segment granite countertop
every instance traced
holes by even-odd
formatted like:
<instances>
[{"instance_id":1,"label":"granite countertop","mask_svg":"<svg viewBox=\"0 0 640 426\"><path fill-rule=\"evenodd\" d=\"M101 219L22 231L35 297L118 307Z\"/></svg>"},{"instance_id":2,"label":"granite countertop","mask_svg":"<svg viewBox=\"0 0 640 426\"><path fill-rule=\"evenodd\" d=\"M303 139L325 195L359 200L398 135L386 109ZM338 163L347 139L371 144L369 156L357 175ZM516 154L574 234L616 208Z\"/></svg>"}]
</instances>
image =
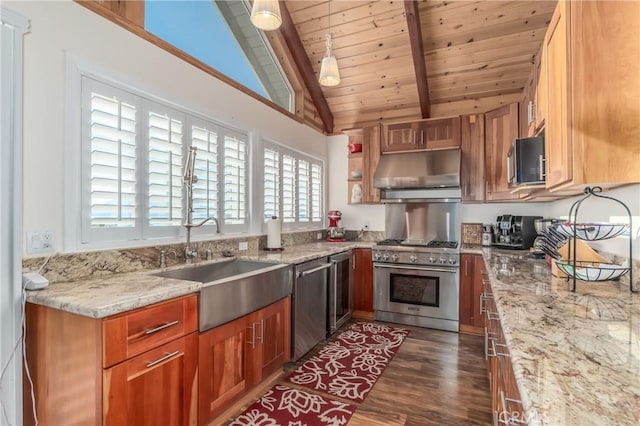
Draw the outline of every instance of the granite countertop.
<instances>
[{"instance_id":1,"label":"granite countertop","mask_svg":"<svg viewBox=\"0 0 640 426\"><path fill-rule=\"evenodd\" d=\"M489 274L492 290L529 425L640 425L640 295L630 293L627 285L612 282L596 283L578 282L576 292L572 293L566 280L553 277L546 262L531 258L527 252L500 250L486 248L482 250Z\"/></svg>"},{"instance_id":2,"label":"granite countertop","mask_svg":"<svg viewBox=\"0 0 640 426\"><path fill-rule=\"evenodd\" d=\"M135 309L173 298L197 292L201 289L202 284L197 282L158 277L151 275L164 270L156 269L129 273L113 274L65 282L56 282L41 290L27 291L26 301L93 318L101 318ZM355 248L367 248L373 246L372 242L354 242L332 243L321 241L285 247L283 252L269 252L265 251L244 253L237 258L278 263L296 264ZM200 261L198 265L229 260L229 258L217 258L210 261ZM192 264L166 268L165 270L173 270L196 265Z\"/></svg>"}]
</instances>

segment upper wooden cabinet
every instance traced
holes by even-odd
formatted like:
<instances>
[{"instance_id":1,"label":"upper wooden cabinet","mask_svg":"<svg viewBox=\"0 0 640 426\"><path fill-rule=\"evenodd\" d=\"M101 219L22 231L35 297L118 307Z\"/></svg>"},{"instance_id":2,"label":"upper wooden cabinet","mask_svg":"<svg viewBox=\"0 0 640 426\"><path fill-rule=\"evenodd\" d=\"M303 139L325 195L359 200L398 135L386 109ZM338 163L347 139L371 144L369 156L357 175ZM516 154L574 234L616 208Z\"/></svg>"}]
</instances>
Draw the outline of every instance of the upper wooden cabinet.
<instances>
[{"instance_id":1,"label":"upper wooden cabinet","mask_svg":"<svg viewBox=\"0 0 640 426\"><path fill-rule=\"evenodd\" d=\"M508 184L507 154L513 142L518 136L518 103L512 103L485 113L485 127L486 131L485 142L485 156L486 178L487 182L486 189L486 201L499 201L520 199L519 195L511 193L511 189Z\"/></svg>"},{"instance_id":2,"label":"upper wooden cabinet","mask_svg":"<svg viewBox=\"0 0 640 426\"><path fill-rule=\"evenodd\" d=\"M460 147L460 117L454 117L429 119L411 122L383 124L382 134L381 149L382 153L422 150L430 150L454 148Z\"/></svg>"},{"instance_id":3,"label":"upper wooden cabinet","mask_svg":"<svg viewBox=\"0 0 640 426\"><path fill-rule=\"evenodd\" d=\"M461 116L461 180L462 202L479 202L484 201L485 197L485 119L484 114L469 115Z\"/></svg>"},{"instance_id":4,"label":"upper wooden cabinet","mask_svg":"<svg viewBox=\"0 0 640 426\"><path fill-rule=\"evenodd\" d=\"M547 188L553 192L568 194L581 192L585 185L596 184L607 187L640 182L640 169L638 161L640 157L640 80L638 69L640 62L640 27L637 20L640 15L640 2L613 1L607 2L559 1L545 38L547 73L547 115L545 138L547 165Z\"/></svg>"},{"instance_id":5,"label":"upper wooden cabinet","mask_svg":"<svg viewBox=\"0 0 640 426\"><path fill-rule=\"evenodd\" d=\"M348 202L351 204L374 204L380 202L380 190L373 186L373 177L380 158L380 142L381 126L377 125L360 129L353 129L345 131L349 138L349 145L354 144L362 144L362 152L348 153Z\"/></svg>"}]
</instances>

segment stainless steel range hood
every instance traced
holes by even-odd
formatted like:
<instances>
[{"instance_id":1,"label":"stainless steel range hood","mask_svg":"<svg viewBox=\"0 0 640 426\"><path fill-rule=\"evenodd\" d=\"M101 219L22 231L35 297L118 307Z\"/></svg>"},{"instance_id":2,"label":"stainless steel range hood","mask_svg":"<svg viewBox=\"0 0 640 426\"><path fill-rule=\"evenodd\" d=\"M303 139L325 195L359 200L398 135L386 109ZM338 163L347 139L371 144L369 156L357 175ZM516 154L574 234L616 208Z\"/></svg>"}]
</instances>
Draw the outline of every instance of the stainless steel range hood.
<instances>
[{"instance_id":1,"label":"stainless steel range hood","mask_svg":"<svg viewBox=\"0 0 640 426\"><path fill-rule=\"evenodd\" d=\"M405 189L460 188L460 149L449 149L447 150L410 152L390 154L385 154L380 157L379 163L374 175L373 183L374 187L382 189Z\"/></svg>"}]
</instances>

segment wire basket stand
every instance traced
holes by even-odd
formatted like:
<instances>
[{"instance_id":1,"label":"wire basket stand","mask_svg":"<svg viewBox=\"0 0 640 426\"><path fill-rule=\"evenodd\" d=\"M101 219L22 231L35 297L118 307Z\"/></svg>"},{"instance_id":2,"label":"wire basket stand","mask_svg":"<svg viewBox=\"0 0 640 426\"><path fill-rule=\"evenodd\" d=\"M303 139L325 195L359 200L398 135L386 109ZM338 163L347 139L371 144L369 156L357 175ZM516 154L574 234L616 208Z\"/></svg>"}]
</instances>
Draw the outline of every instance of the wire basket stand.
<instances>
[{"instance_id":1,"label":"wire basket stand","mask_svg":"<svg viewBox=\"0 0 640 426\"><path fill-rule=\"evenodd\" d=\"M618 278L629 273L629 290L635 293L633 278L632 235L629 236L628 267L609 264L592 265L592 262L587 262L576 259L577 253L576 239L591 241L610 239L618 236L628 230L632 230L632 213L625 203L615 198L601 194L603 188L596 186L584 188L585 196L575 202L570 209L568 223L560 225L558 229L568 237L568 253L572 253L567 261L556 260L556 264L567 276L568 281L572 276L572 292L576 291L577 280L586 281L606 281ZM622 206L628 214L628 223L615 224L611 223L578 223L578 213L583 202L593 197L609 200Z\"/></svg>"}]
</instances>

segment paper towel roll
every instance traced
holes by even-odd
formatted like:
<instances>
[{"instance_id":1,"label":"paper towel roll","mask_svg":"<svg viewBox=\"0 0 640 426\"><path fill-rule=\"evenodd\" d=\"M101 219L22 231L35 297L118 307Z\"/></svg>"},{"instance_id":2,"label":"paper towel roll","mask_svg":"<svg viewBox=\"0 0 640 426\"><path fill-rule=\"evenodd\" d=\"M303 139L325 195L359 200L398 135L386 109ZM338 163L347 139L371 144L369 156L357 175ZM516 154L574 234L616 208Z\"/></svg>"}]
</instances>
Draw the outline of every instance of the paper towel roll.
<instances>
[{"instance_id":1,"label":"paper towel roll","mask_svg":"<svg viewBox=\"0 0 640 426\"><path fill-rule=\"evenodd\" d=\"M275 216L267 221L267 248L272 249L276 249L281 248L281 221Z\"/></svg>"}]
</instances>

